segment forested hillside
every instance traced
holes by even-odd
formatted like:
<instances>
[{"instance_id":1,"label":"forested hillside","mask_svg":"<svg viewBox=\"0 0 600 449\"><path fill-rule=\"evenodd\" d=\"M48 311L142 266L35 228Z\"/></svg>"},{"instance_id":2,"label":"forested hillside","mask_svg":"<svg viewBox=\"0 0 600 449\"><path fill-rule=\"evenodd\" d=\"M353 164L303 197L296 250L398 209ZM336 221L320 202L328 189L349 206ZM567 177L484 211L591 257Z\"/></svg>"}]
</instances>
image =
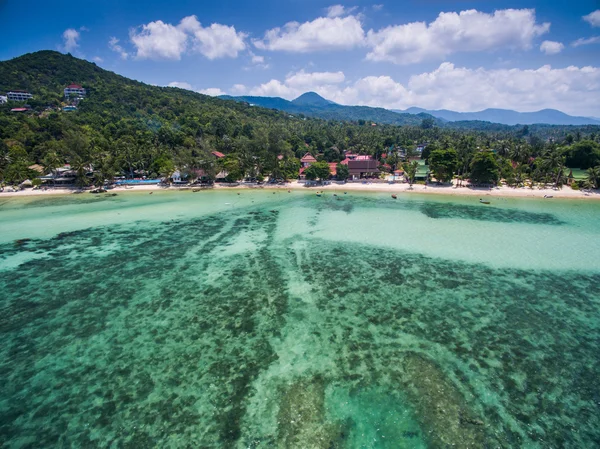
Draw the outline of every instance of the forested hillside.
<instances>
[{"instance_id":1,"label":"forested hillside","mask_svg":"<svg viewBox=\"0 0 600 449\"><path fill-rule=\"evenodd\" d=\"M373 125L369 120L345 121L308 118L228 100L210 97L186 90L146 85L102 69L92 63L53 51L41 51L0 63L0 93L17 89L30 91L35 97L28 102L32 110L24 112L10 112L23 103L0 104L0 181L18 182L34 175L28 167L33 164L41 164L47 172L68 162L80 174L92 167L99 180L141 172L149 176L167 176L176 168L183 170L203 169L210 177L224 168L233 179L274 175L289 177L297 176L300 158L306 151L329 163L342 160L346 150L375 156L379 159L393 148L414 149L417 144L428 143L428 153L437 149L457 151L458 161L455 168L458 173L465 173L478 151L495 150L497 162L508 172L512 163L534 170L543 158L555 153L572 166L587 168L599 162L598 127L508 127L486 123L463 122L464 129L443 129L430 119L418 120L416 126ZM64 113L59 107L64 105L63 88L72 83L81 84L89 92L76 111ZM217 161L212 154L213 150L223 152L226 157ZM401 162L392 158L388 168L392 169Z\"/></svg>"}]
</instances>

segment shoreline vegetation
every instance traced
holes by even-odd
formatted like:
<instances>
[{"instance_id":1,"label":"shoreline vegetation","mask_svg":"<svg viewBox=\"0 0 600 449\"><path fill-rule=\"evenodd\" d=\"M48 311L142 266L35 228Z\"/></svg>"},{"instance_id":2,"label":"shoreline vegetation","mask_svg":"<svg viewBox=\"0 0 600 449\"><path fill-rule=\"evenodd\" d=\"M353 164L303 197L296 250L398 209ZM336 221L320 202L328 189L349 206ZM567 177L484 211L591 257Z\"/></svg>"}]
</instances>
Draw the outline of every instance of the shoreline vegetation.
<instances>
[{"instance_id":1,"label":"shoreline vegetation","mask_svg":"<svg viewBox=\"0 0 600 449\"><path fill-rule=\"evenodd\" d=\"M281 184L265 184L261 185L240 183L218 183L210 187L182 186L147 185L125 186L116 186L108 189L106 193L142 192L179 191L218 190L303 190L316 193L322 191L337 193L341 191L366 192L386 192L392 194L398 193L409 194L413 193L424 194L489 197L512 197L548 199L552 198L571 199L583 199L600 200L600 194L599 190L585 191L579 191L568 188L562 189L531 187L523 187L517 188L505 186L499 186L491 188L459 187L456 180L451 184L438 185L434 184L425 185L413 183L412 187L407 183L360 183L356 182L336 183L306 187L304 182L294 181ZM0 193L0 197L20 197L85 193L91 193L93 186L86 189L68 188L50 188L46 190L34 189L26 189L14 192L6 191Z\"/></svg>"}]
</instances>

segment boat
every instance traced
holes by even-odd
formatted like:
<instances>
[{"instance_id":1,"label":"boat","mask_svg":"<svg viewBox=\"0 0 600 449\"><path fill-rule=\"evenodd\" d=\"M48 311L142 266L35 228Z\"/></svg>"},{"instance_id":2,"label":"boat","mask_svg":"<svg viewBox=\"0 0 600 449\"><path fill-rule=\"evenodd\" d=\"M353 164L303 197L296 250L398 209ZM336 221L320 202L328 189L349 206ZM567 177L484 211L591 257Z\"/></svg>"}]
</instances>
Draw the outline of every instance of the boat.
<instances>
[{"instance_id":1,"label":"boat","mask_svg":"<svg viewBox=\"0 0 600 449\"><path fill-rule=\"evenodd\" d=\"M393 194L390 196L394 199L397 199L397 195Z\"/></svg>"},{"instance_id":2,"label":"boat","mask_svg":"<svg viewBox=\"0 0 600 449\"><path fill-rule=\"evenodd\" d=\"M317 198L318 197L321 197L321 193L316 193Z\"/></svg>"},{"instance_id":3,"label":"boat","mask_svg":"<svg viewBox=\"0 0 600 449\"><path fill-rule=\"evenodd\" d=\"M490 201L486 201L482 199L481 199L478 201L482 204L490 204Z\"/></svg>"},{"instance_id":4,"label":"boat","mask_svg":"<svg viewBox=\"0 0 600 449\"><path fill-rule=\"evenodd\" d=\"M553 195L544 195L544 198L549 199L553 198Z\"/></svg>"}]
</instances>

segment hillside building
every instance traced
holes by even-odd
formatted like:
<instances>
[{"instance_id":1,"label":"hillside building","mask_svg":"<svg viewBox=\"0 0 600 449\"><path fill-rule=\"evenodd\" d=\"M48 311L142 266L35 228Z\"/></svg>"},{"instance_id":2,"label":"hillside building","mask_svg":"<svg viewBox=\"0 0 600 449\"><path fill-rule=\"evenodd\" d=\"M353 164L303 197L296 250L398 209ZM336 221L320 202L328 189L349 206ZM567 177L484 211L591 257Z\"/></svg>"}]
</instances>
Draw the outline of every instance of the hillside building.
<instances>
[{"instance_id":1,"label":"hillside building","mask_svg":"<svg viewBox=\"0 0 600 449\"><path fill-rule=\"evenodd\" d=\"M4 104L8 102L7 96L0 96L0 104Z\"/></svg>"},{"instance_id":2,"label":"hillside building","mask_svg":"<svg viewBox=\"0 0 600 449\"><path fill-rule=\"evenodd\" d=\"M14 91L7 92L7 99L10 101L26 101L32 98L34 96L26 91L16 90Z\"/></svg>"},{"instance_id":3,"label":"hillside building","mask_svg":"<svg viewBox=\"0 0 600 449\"><path fill-rule=\"evenodd\" d=\"M75 97L79 97L83 98L86 94L86 90L81 86L76 84L71 84L64 89L64 97L66 98Z\"/></svg>"}]
</instances>

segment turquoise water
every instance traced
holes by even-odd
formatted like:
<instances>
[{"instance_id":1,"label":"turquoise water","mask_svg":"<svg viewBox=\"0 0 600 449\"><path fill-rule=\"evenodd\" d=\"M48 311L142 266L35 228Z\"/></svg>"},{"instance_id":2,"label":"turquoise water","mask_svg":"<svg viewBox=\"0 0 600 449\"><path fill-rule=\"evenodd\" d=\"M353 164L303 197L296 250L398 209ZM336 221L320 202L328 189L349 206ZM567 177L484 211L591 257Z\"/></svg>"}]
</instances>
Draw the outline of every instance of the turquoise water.
<instances>
[{"instance_id":1,"label":"turquoise water","mask_svg":"<svg viewBox=\"0 0 600 449\"><path fill-rule=\"evenodd\" d=\"M58 447L407 448L473 447L576 448L600 446L600 261L600 203L591 201L499 199L486 206L471 198L400 195L397 201L384 194L326 194L320 198L307 192L235 191L167 192L158 189L152 194L133 191L112 196L73 195L53 197L0 198L0 446L10 448Z\"/></svg>"}]
</instances>

